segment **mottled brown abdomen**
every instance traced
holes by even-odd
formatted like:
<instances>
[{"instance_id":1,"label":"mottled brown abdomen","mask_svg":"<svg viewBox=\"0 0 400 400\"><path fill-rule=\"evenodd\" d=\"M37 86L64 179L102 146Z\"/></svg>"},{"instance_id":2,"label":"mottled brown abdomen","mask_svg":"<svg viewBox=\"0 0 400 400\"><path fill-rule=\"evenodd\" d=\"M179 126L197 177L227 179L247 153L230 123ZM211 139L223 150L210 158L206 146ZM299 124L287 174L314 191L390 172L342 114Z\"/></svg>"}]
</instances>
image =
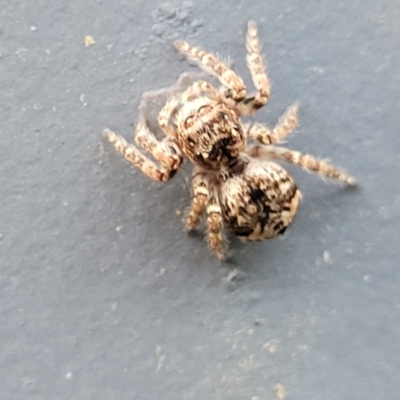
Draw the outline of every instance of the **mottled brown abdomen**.
<instances>
[{"instance_id":1,"label":"mottled brown abdomen","mask_svg":"<svg viewBox=\"0 0 400 400\"><path fill-rule=\"evenodd\" d=\"M263 240L283 233L292 221L296 213L301 198L301 194L296 185L294 180L284 168L272 162L267 162L251 161L242 174L231 177L224 182L221 189L221 202L225 227L244 240L251 241Z\"/></svg>"}]
</instances>

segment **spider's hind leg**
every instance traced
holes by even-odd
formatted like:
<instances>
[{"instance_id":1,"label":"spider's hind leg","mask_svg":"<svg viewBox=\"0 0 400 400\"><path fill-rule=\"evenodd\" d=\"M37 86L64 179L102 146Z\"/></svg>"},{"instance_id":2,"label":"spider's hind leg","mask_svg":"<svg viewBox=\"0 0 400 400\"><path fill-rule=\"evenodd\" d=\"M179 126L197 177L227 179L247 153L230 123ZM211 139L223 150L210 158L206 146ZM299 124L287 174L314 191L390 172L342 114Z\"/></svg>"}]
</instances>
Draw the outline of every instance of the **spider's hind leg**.
<instances>
[{"instance_id":1,"label":"spider's hind leg","mask_svg":"<svg viewBox=\"0 0 400 400\"><path fill-rule=\"evenodd\" d=\"M308 154L303 154L297 151L287 149L283 147L273 146L254 145L247 148L246 153L252 157L270 160L278 160L287 162L298 166L307 171L317 172L320 176L339 180L351 186L356 186L357 184L356 180L342 171L333 166L326 161L320 160L313 156Z\"/></svg>"}]
</instances>

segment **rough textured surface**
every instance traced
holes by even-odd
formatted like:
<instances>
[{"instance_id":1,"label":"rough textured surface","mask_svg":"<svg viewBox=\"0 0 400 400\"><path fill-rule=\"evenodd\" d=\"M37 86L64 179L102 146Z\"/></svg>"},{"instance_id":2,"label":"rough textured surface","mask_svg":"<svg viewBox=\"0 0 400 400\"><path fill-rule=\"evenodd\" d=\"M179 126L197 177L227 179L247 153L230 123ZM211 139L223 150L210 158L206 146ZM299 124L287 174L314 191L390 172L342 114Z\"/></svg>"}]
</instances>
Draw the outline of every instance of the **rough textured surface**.
<instances>
[{"instance_id":1,"label":"rough textured surface","mask_svg":"<svg viewBox=\"0 0 400 400\"><path fill-rule=\"evenodd\" d=\"M397 398L400 390L400 326L399 255L400 202L399 177L400 3L387 0L257 1L216 2L106 1L35 2L23 1L3 3L0 12L0 126L1 164L0 245L0 399L192 399L251 400L278 399L371 400ZM231 243L235 251L233 263L221 267L206 247L201 236L191 238L182 233L181 213L189 202L187 178L190 168L167 184L154 183L128 165L101 141L101 131L107 126L130 137L142 92L171 85L188 66L171 44L178 37L232 58L238 71L250 82L245 66L244 32L249 18L257 21L273 87L269 105L257 115L257 120L273 124L287 106L299 100L301 124L289 147L328 158L346 169L362 183L358 192L323 184L320 179L289 167L304 196L297 218L284 239L251 244ZM92 36L96 44L85 48L85 36Z\"/></svg>"}]
</instances>

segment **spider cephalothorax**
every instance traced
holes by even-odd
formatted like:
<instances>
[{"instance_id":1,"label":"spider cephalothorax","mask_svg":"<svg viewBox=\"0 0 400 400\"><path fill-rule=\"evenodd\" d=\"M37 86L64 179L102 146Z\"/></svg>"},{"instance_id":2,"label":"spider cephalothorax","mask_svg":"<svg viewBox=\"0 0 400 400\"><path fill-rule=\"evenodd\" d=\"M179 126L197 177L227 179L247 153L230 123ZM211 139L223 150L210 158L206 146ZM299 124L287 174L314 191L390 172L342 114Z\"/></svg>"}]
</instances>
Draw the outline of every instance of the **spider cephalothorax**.
<instances>
[{"instance_id":1,"label":"spider cephalothorax","mask_svg":"<svg viewBox=\"0 0 400 400\"><path fill-rule=\"evenodd\" d=\"M184 159L188 159L194 166L192 183L193 195L192 204L186 216L186 229L190 231L198 225L203 214L207 214L208 241L211 248L221 260L225 258L223 229L227 229L244 240L263 240L283 233L293 220L301 198L301 194L292 178L285 169L272 160L288 162L327 177L337 179L351 185L355 184L354 179L327 163L312 156L276 146L297 126L297 104L290 106L272 130L262 124L243 125L239 116L251 115L266 103L270 93L270 86L260 51L256 23L249 22L247 35L247 62L256 91L254 95L248 97L244 82L236 73L215 56L181 41L174 43L177 49L199 64L204 69L219 80L222 86L218 91L209 83L202 80L196 81L180 94L169 99L159 113L158 123L166 136L160 141L150 131L142 114L136 128L135 141L162 165L157 164L145 156L133 145L126 142L124 138L107 129L105 135L115 148L152 179L163 181L170 179L180 167Z\"/></svg>"},{"instance_id":2,"label":"spider cephalothorax","mask_svg":"<svg viewBox=\"0 0 400 400\"><path fill-rule=\"evenodd\" d=\"M238 117L234 111L230 109L222 102L204 97L200 97L183 105L176 115L175 122L176 126L178 143L184 154L192 162L201 166L206 169L217 171L225 169L230 165L235 163L245 148L245 136Z\"/></svg>"}]
</instances>

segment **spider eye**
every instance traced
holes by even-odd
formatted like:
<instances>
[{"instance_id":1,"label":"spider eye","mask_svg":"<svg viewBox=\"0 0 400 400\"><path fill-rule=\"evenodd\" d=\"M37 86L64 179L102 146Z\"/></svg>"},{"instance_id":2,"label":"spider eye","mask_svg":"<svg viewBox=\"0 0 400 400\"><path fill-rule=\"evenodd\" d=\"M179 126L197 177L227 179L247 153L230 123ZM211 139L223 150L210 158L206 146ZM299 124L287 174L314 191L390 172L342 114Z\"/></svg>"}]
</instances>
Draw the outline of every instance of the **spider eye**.
<instances>
[{"instance_id":1,"label":"spider eye","mask_svg":"<svg viewBox=\"0 0 400 400\"><path fill-rule=\"evenodd\" d=\"M211 109L210 105L207 104L202 106L198 109L198 113L201 115L203 115L210 111Z\"/></svg>"},{"instance_id":2,"label":"spider eye","mask_svg":"<svg viewBox=\"0 0 400 400\"><path fill-rule=\"evenodd\" d=\"M192 138L188 137L190 138L187 138L187 141L190 147L194 147L195 146L195 142Z\"/></svg>"},{"instance_id":3,"label":"spider eye","mask_svg":"<svg viewBox=\"0 0 400 400\"><path fill-rule=\"evenodd\" d=\"M238 137L239 134L240 136L240 129L238 125L233 125L232 127L232 131L231 133L233 137Z\"/></svg>"},{"instance_id":4,"label":"spider eye","mask_svg":"<svg viewBox=\"0 0 400 400\"><path fill-rule=\"evenodd\" d=\"M220 118L225 120L225 121L229 120L229 118L228 114L225 114L227 113L221 111L219 114Z\"/></svg>"},{"instance_id":5,"label":"spider eye","mask_svg":"<svg viewBox=\"0 0 400 400\"><path fill-rule=\"evenodd\" d=\"M186 118L184 122L185 127L187 128L191 126L192 125L193 125L194 120L193 116L190 116Z\"/></svg>"},{"instance_id":6,"label":"spider eye","mask_svg":"<svg viewBox=\"0 0 400 400\"><path fill-rule=\"evenodd\" d=\"M233 97L233 93L232 89L228 89L224 92L224 96L227 98L231 98Z\"/></svg>"}]
</instances>

